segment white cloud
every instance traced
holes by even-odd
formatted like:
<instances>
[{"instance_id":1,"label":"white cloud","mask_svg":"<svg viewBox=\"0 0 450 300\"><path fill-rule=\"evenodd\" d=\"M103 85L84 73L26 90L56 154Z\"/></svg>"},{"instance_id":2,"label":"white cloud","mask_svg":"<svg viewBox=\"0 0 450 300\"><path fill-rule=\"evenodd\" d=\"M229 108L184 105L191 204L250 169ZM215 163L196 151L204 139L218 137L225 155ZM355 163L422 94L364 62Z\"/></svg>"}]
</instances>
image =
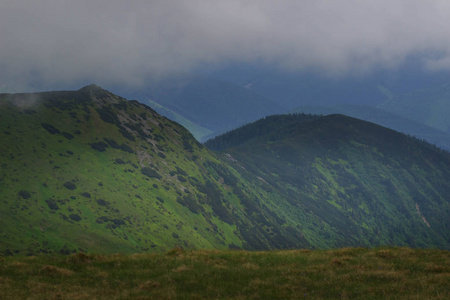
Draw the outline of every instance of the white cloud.
<instances>
[{"instance_id":1,"label":"white cloud","mask_svg":"<svg viewBox=\"0 0 450 300\"><path fill-rule=\"evenodd\" d=\"M450 46L450 20L448 16L450 2L441 0L430 1L408 0L344 0L336 1L306 0L226 0L168 0L160 1L74 0L59 1L43 0L33 1L3 0L0 5L0 83L17 82L34 82L47 85L62 85L85 80L94 81L101 84L125 82L129 84L139 83L148 76L159 76L188 70L203 64L220 64L229 61L247 62L264 61L294 70L311 67L333 74L345 74L355 72L369 72L374 68L390 68L398 66L406 57L422 53L426 66L432 69L449 68ZM424 53L440 53L438 57L427 57Z\"/></svg>"}]
</instances>

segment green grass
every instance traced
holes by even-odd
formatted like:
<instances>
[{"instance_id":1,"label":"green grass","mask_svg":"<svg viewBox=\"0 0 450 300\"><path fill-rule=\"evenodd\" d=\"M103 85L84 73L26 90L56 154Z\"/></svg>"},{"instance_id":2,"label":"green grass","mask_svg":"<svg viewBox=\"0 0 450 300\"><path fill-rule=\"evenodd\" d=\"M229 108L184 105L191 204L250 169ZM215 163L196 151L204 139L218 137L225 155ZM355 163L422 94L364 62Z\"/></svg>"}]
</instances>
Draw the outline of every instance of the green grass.
<instances>
[{"instance_id":1,"label":"green grass","mask_svg":"<svg viewBox=\"0 0 450 300\"><path fill-rule=\"evenodd\" d=\"M101 254L147 252L163 252L177 246L192 249L232 249L261 250L298 248L329 249L350 246L376 247L381 245L421 247L433 247L449 250L450 204L447 200L450 193L450 156L406 137L368 123L342 116L318 117L305 115L269 117L231 133L230 139L216 144L224 146L244 143L238 148L227 150L230 156L213 153L197 142L187 130L136 101L127 101L98 87L89 86L77 91L30 94L0 95L0 254L31 255L81 252Z\"/></svg>"},{"instance_id":2,"label":"green grass","mask_svg":"<svg viewBox=\"0 0 450 300\"><path fill-rule=\"evenodd\" d=\"M225 249L238 247L246 250L304 247L296 238L285 239L289 234L281 221L274 218L275 214L258 205L254 199L265 201L268 195L256 186L248 187L252 184L219 157L198 143L186 129L139 103L122 99L98 87L90 86L74 92L55 92L0 96L0 254L31 255L77 252L109 254L113 253L162 252L177 246L192 249ZM250 213L241 201L242 196L248 198L253 207Z\"/></svg>"},{"instance_id":3,"label":"green grass","mask_svg":"<svg viewBox=\"0 0 450 300\"><path fill-rule=\"evenodd\" d=\"M345 248L334 250L296 250L263 252L199 250L191 252L175 248L165 253L124 255L89 255L78 253L70 256L48 255L17 258L13 257L0 258L0 299L271 299L448 299L450 295L450 252L440 250L424 250L405 248Z\"/></svg>"},{"instance_id":4,"label":"green grass","mask_svg":"<svg viewBox=\"0 0 450 300\"><path fill-rule=\"evenodd\" d=\"M270 184L265 190L274 187L283 195L272 202L275 211L285 220L300 229L302 234L310 244L322 249L350 246L374 247L384 245L418 247L434 247L449 250L449 218L445 216L450 210L448 199L450 174L446 166L450 163L450 157L447 153L425 143L377 125L338 115L321 117L305 115L280 115L265 118L208 141L205 145L232 156L239 164L235 163L244 178L246 169ZM420 217L415 205L427 207L423 215L430 226Z\"/></svg>"},{"instance_id":5,"label":"green grass","mask_svg":"<svg viewBox=\"0 0 450 300\"><path fill-rule=\"evenodd\" d=\"M201 163L214 159L209 152L198 144L186 130L140 105L129 103L111 94L102 105L94 103L89 97L81 97L80 91L72 93L49 93L40 95L40 101L26 110L16 105L18 95L11 101L4 94L0 96L0 208L0 253L14 252L28 255L43 252L53 253L65 248L101 253L131 253L148 250L163 251L176 246L203 248L227 248L229 243L241 246L240 238L234 233L236 228L211 217L211 207L202 202L203 212L195 214L176 201L178 196L191 195L196 198L201 196L189 178L194 178L202 184L205 171ZM146 128L149 137L144 139L135 131L133 142L121 134L117 125L103 120L98 112L100 106L121 115L123 122L132 128ZM89 146L94 143L106 143L105 138L134 149L132 153L109 146L101 152ZM72 134L73 138L69 139L57 133L52 135L41 124L50 124L59 131ZM160 178L144 176L141 171L144 167L153 170ZM70 97L79 97L89 103L84 107ZM63 185L69 181L77 187L70 190ZM120 226L114 226L109 220L120 220ZM183 171L184 181L180 181L176 175ZM81 219L74 221L69 217L77 214ZM58 101L49 101L49 97L61 97ZM183 148L190 144L190 153ZM102 222L97 218L109 218ZM221 227L216 233L214 226ZM114 105L124 106L119 110ZM29 195L22 198L24 192Z\"/></svg>"}]
</instances>

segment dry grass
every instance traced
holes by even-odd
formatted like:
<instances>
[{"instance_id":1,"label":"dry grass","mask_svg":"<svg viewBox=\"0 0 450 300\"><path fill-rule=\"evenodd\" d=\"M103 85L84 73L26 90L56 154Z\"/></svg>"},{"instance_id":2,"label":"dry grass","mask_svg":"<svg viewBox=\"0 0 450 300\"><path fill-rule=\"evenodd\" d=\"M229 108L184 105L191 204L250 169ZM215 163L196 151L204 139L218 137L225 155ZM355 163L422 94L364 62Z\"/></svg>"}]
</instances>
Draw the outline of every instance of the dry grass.
<instances>
[{"instance_id":1,"label":"dry grass","mask_svg":"<svg viewBox=\"0 0 450 300\"><path fill-rule=\"evenodd\" d=\"M79 253L69 256L41 256L29 258L4 257L0 262L0 299L297 299L301 298L320 299L450 299L450 255L448 251L399 248L366 249L356 248L346 248L329 251L309 251L299 250L260 252L232 251L188 251L176 248L166 253L158 254L114 255L90 255Z\"/></svg>"}]
</instances>

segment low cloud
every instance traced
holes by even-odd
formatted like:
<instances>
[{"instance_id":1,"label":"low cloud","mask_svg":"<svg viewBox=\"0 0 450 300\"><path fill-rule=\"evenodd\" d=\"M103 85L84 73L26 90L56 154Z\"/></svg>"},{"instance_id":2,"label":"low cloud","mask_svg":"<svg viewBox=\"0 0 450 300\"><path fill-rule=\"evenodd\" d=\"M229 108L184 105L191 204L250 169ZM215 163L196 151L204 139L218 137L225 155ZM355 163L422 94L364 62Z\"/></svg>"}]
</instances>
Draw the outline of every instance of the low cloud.
<instances>
[{"instance_id":1,"label":"low cloud","mask_svg":"<svg viewBox=\"0 0 450 300\"><path fill-rule=\"evenodd\" d=\"M200 0L128 1L108 0L39 1L3 0L0 6L0 84L30 84L48 86L63 86L81 82L95 82L101 84L140 84L150 77L158 77L191 70L203 66L219 66L228 62L257 62L271 64L294 71L312 68L331 75L344 75L354 73L370 73L373 69L398 67L409 57L418 57L428 69L450 69L450 20L447 14L450 9L450 1L398 0L394 1L380 0L359 1L355 0L328 1L312 0L282 0L278 1L260 0L232 0L222 1Z\"/></svg>"}]
</instances>

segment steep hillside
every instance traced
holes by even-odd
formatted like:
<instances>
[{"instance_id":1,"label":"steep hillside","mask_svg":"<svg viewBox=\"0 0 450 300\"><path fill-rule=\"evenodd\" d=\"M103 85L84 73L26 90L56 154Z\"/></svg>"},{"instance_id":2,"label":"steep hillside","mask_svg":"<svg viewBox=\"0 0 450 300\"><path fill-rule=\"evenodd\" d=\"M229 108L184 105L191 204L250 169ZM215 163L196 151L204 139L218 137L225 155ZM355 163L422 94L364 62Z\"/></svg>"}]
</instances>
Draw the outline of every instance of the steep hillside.
<instances>
[{"instance_id":1,"label":"steep hillside","mask_svg":"<svg viewBox=\"0 0 450 300\"><path fill-rule=\"evenodd\" d=\"M248 188L248 183L195 140L187 130L163 117L148 107L135 101L128 101L92 84L77 91L0 95L0 253L32 254L42 252L59 252L66 253L79 250L109 253L165 250L176 246L194 248L268 248L310 246L305 240L294 238L295 233L273 213L269 213L259 206L248 212L243 201L254 203L258 189ZM259 224L255 223L253 213L257 215Z\"/></svg>"},{"instance_id":2,"label":"steep hillside","mask_svg":"<svg viewBox=\"0 0 450 300\"><path fill-rule=\"evenodd\" d=\"M0 254L27 254L82 251L103 253L160 251L175 247L221 249L330 248L345 246L404 245L449 249L450 215L450 159L449 154L427 144L373 124L338 115L323 117L308 115L294 115L268 117L229 133L208 143L211 148L227 150L217 155L197 142L185 128L161 116L150 108L136 101L128 101L96 86L92 85L76 91L0 95Z\"/></svg>"},{"instance_id":3,"label":"steep hillside","mask_svg":"<svg viewBox=\"0 0 450 300\"><path fill-rule=\"evenodd\" d=\"M284 115L268 117L208 141L206 145L223 153L243 176L254 173L266 187L266 191L275 190L282 195L274 205L277 211L291 221L300 225L304 236L310 243L332 247L348 245L406 245L422 247L432 246L450 249L450 154L431 145L377 125L341 115L333 115L322 117L307 115Z\"/></svg>"}]
</instances>

